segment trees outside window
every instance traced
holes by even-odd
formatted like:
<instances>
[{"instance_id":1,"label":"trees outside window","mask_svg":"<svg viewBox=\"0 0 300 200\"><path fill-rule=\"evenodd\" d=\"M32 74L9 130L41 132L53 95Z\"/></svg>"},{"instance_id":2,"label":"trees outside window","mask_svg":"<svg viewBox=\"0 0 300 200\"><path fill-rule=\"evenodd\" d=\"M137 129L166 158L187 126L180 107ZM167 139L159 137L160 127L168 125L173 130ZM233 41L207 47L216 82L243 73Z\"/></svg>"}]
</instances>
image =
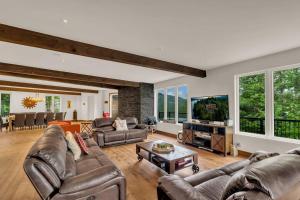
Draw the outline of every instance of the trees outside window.
<instances>
[{"instance_id":1,"label":"trees outside window","mask_svg":"<svg viewBox=\"0 0 300 200\"><path fill-rule=\"evenodd\" d=\"M46 111L48 112L52 112L52 96L46 96L45 99Z\"/></svg>"},{"instance_id":2,"label":"trees outside window","mask_svg":"<svg viewBox=\"0 0 300 200\"><path fill-rule=\"evenodd\" d=\"M300 139L300 67L286 70L276 71L273 73L274 103L274 136L295 139Z\"/></svg>"},{"instance_id":3,"label":"trees outside window","mask_svg":"<svg viewBox=\"0 0 300 200\"><path fill-rule=\"evenodd\" d=\"M167 89L167 119L170 120L175 120L175 100L176 92L176 88L171 88Z\"/></svg>"},{"instance_id":4,"label":"trees outside window","mask_svg":"<svg viewBox=\"0 0 300 200\"><path fill-rule=\"evenodd\" d=\"M10 94L1 93L1 117L4 117L9 115L10 111Z\"/></svg>"},{"instance_id":5,"label":"trees outside window","mask_svg":"<svg viewBox=\"0 0 300 200\"><path fill-rule=\"evenodd\" d=\"M53 97L54 101L54 112L60 112L61 108L61 101L59 96L55 96Z\"/></svg>"},{"instance_id":6,"label":"trees outside window","mask_svg":"<svg viewBox=\"0 0 300 200\"><path fill-rule=\"evenodd\" d=\"M188 94L188 90L187 86L180 86L182 87L178 87L178 123L182 123L186 121L187 121L187 102Z\"/></svg>"},{"instance_id":7,"label":"trees outside window","mask_svg":"<svg viewBox=\"0 0 300 200\"><path fill-rule=\"evenodd\" d=\"M239 131L260 134L265 134L271 137L294 139L300 139L300 67L292 67L294 68L275 70L268 70L264 73L257 74L253 75L241 76L238 77L239 87L237 91L239 92L238 98L239 106L238 104L239 114Z\"/></svg>"},{"instance_id":8,"label":"trees outside window","mask_svg":"<svg viewBox=\"0 0 300 200\"><path fill-rule=\"evenodd\" d=\"M239 99L240 121L240 131L261 134L265 134L265 74L257 74L255 75L243 76L239 78Z\"/></svg>"},{"instance_id":9,"label":"trees outside window","mask_svg":"<svg viewBox=\"0 0 300 200\"><path fill-rule=\"evenodd\" d=\"M159 91L158 89L157 96L157 117L159 121L165 120L164 119L164 100L165 96L164 91L165 90L161 89Z\"/></svg>"}]
</instances>

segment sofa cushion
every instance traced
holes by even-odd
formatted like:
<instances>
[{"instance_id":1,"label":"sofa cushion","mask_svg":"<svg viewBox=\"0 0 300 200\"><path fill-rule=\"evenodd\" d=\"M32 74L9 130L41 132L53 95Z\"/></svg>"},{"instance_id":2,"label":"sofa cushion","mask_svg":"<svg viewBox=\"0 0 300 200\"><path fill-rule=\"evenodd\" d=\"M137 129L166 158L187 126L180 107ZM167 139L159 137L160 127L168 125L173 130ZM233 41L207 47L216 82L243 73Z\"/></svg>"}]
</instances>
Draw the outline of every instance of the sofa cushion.
<instances>
[{"instance_id":1,"label":"sofa cushion","mask_svg":"<svg viewBox=\"0 0 300 200\"><path fill-rule=\"evenodd\" d=\"M94 127L92 128L100 128L101 131L113 131L114 129L112 125L113 124L113 120L110 118L98 118L94 120L93 125Z\"/></svg>"},{"instance_id":2,"label":"sofa cushion","mask_svg":"<svg viewBox=\"0 0 300 200\"><path fill-rule=\"evenodd\" d=\"M68 147L70 149L74 156L74 159L77 160L80 158L81 154L81 150L78 144L75 139L73 134L71 132L67 132L65 137L67 141Z\"/></svg>"},{"instance_id":3,"label":"sofa cushion","mask_svg":"<svg viewBox=\"0 0 300 200\"><path fill-rule=\"evenodd\" d=\"M105 143L113 142L118 141L125 141L125 136L128 131L108 131L110 132L105 132L104 137Z\"/></svg>"},{"instance_id":4,"label":"sofa cushion","mask_svg":"<svg viewBox=\"0 0 300 200\"><path fill-rule=\"evenodd\" d=\"M75 175L76 175L76 166L74 157L72 152L68 151L67 150L66 159L66 171L64 179L66 179Z\"/></svg>"},{"instance_id":5,"label":"sofa cushion","mask_svg":"<svg viewBox=\"0 0 300 200\"><path fill-rule=\"evenodd\" d=\"M127 140L132 139L141 138L145 138L145 131L141 129L129 129L129 130L126 135L126 138Z\"/></svg>"},{"instance_id":6,"label":"sofa cushion","mask_svg":"<svg viewBox=\"0 0 300 200\"><path fill-rule=\"evenodd\" d=\"M220 200L221 195L222 196L224 189L226 186L231 177L227 175L224 175L213 178L194 187L204 196L211 200Z\"/></svg>"},{"instance_id":7,"label":"sofa cushion","mask_svg":"<svg viewBox=\"0 0 300 200\"><path fill-rule=\"evenodd\" d=\"M115 120L116 131L124 131L128 130L126 120Z\"/></svg>"},{"instance_id":8,"label":"sofa cushion","mask_svg":"<svg viewBox=\"0 0 300 200\"><path fill-rule=\"evenodd\" d=\"M249 165L250 161L247 159L248 160L244 160L228 164L218 169L224 172L225 174L230 175L231 175L242 169L246 166Z\"/></svg>"},{"instance_id":9,"label":"sofa cushion","mask_svg":"<svg viewBox=\"0 0 300 200\"><path fill-rule=\"evenodd\" d=\"M64 179L65 173L66 156L67 148L67 144L65 139L63 130L58 126L51 125L44 131L44 135L40 138L37 141L33 146L28 154L28 157L33 157L42 160L48 164L56 173L60 179Z\"/></svg>"},{"instance_id":10,"label":"sofa cushion","mask_svg":"<svg viewBox=\"0 0 300 200\"><path fill-rule=\"evenodd\" d=\"M223 199L226 199L233 194L240 191L247 190L258 190L265 193L273 199L277 199L287 192L291 187L299 182L300 178L300 159L299 155L293 154L282 154L282 155L271 157L263 160L259 162L256 162L246 167L233 176L226 187L223 194Z\"/></svg>"},{"instance_id":11,"label":"sofa cushion","mask_svg":"<svg viewBox=\"0 0 300 200\"><path fill-rule=\"evenodd\" d=\"M276 153L272 153L264 151L258 151L254 153L249 157L250 163L250 164L252 163L257 162L270 157L277 156L280 154Z\"/></svg>"},{"instance_id":12,"label":"sofa cushion","mask_svg":"<svg viewBox=\"0 0 300 200\"><path fill-rule=\"evenodd\" d=\"M83 153L84 152L86 154L90 153L88 151L88 149L86 145L86 144L83 139L79 133L75 133L75 137L77 142L79 146Z\"/></svg>"},{"instance_id":13,"label":"sofa cushion","mask_svg":"<svg viewBox=\"0 0 300 200\"><path fill-rule=\"evenodd\" d=\"M214 178L225 175L226 174L222 171L217 169L211 169L213 170L204 171L190 176L185 178L184 180L188 182L193 186L195 186L207 181Z\"/></svg>"},{"instance_id":14,"label":"sofa cushion","mask_svg":"<svg viewBox=\"0 0 300 200\"><path fill-rule=\"evenodd\" d=\"M133 129L137 126L138 122L137 118L133 117L126 117L125 120L126 120L128 129Z\"/></svg>"}]
</instances>

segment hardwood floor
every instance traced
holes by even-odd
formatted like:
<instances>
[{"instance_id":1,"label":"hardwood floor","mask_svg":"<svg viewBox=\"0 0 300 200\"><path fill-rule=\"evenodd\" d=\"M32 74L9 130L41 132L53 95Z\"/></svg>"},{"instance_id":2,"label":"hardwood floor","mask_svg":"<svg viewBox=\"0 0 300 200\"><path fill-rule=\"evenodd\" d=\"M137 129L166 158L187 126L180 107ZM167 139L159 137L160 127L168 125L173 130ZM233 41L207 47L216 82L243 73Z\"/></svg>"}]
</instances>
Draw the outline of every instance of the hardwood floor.
<instances>
[{"instance_id":1,"label":"hardwood floor","mask_svg":"<svg viewBox=\"0 0 300 200\"><path fill-rule=\"evenodd\" d=\"M6 132L0 133L0 200L15 200L22 199L35 200L40 199L38 195L25 174L23 170L23 162L26 155L32 145L41 134L42 130L26 130L28 131ZM135 144L127 144L129 145L124 145L105 148L103 150L125 174L127 181L127 200L156 200L156 188L158 178L163 175L163 172L155 166L144 160L138 163L135 151ZM206 151L184 145L182 145L198 152L199 156L198 158L200 170L205 170L221 166L228 163L243 159L242 157L234 158L230 156L226 157ZM172 143L181 145L173 138L156 134L149 135L148 140L154 140L161 139ZM180 176L187 176L192 174L191 168L188 168L176 173Z\"/></svg>"}]
</instances>

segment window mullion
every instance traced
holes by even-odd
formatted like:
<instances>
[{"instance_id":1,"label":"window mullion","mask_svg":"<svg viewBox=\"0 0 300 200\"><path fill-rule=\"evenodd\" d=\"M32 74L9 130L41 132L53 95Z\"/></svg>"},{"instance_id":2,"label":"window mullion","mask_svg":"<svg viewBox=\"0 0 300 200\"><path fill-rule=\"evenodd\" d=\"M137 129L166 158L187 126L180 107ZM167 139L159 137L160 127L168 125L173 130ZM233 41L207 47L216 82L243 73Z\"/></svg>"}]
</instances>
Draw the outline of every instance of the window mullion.
<instances>
[{"instance_id":1,"label":"window mullion","mask_svg":"<svg viewBox=\"0 0 300 200\"><path fill-rule=\"evenodd\" d=\"M266 136L269 137L273 137L273 85L272 70L271 72L270 70L266 72L265 83L265 128Z\"/></svg>"}]
</instances>

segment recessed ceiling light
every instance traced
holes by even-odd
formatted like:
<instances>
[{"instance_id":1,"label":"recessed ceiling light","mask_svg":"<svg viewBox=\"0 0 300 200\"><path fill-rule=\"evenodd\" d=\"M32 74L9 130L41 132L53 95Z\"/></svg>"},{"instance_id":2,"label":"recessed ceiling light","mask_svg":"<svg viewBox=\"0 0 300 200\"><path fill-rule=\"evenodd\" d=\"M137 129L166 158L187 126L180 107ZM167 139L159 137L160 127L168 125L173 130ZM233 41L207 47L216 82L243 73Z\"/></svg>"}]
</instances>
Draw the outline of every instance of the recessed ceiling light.
<instances>
[{"instance_id":1,"label":"recessed ceiling light","mask_svg":"<svg viewBox=\"0 0 300 200\"><path fill-rule=\"evenodd\" d=\"M63 21L66 25L68 22L68 20L67 19L63 19Z\"/></svg>"}]
</instances>

